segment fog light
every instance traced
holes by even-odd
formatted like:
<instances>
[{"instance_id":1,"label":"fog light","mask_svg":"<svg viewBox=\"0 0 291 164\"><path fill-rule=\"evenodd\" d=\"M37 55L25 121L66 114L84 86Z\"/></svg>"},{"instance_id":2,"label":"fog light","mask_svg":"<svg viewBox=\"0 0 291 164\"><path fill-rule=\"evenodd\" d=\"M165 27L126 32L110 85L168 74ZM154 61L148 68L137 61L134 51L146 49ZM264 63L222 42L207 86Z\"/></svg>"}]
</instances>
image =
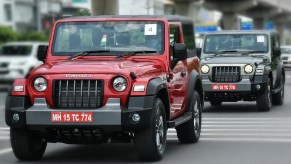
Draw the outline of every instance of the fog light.
<instances>
[{"instance_id":1,"label":"fog light","mask_svg":"<svg viewBox=\"0 0 291 164\"><path fill-rule=\"evenodd\" d=\"M134 123L138 123L140 120L140 115L135 113L136 114L132 114L131 118Z\"/></svg>"},{"instance_id":2,"label":"fog light","mask_svg":"<svg viewBox=\"0 0 291 164\"><path fill-rule=\"evenodd\" d=\"M256 89L259 90L261 89L261 85L257 84L259 85L256 85Z\"/></svg>"},{"instance_id":3,"label":"fog light","mask_svg":"<svg viewBox=\"0 0 291 164\"><path fill-rule=\"evenodd\" d=\"M18 122L20 118L18 113L14 113L12 117L13 121Z\"/></svg>"}]
</instances>

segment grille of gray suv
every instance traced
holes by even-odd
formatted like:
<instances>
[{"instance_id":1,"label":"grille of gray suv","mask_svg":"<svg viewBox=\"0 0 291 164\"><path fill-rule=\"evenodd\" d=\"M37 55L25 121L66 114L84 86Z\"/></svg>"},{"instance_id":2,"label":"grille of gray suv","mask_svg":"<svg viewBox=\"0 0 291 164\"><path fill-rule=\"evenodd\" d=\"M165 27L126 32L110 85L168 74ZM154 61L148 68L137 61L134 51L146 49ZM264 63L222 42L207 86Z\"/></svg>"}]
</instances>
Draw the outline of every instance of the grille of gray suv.
<instances>
[{"instance_id":1,"label":"grille of gray suv","mask_svg":"<svg viewBox=\"0 0 291 164\"><path fill-rule=\"evenodd\" d=\"M53 92L54 100L54 104L55 108L97 108L101 106L102 106L103 90L103 81L99 80L55 80L54 83L54 94Z\"/></svg>"},{"instance_id":2,"label":"grille of gray suv","mask_svg":"<svg viewBox=\"0 0 291 164\"><path fill-rule=\"evenodd\" d=\"M212 70L212 81L215 82L237 82L241 81L240 71L240 67L238 66L221 66L217 67L213 67Z\"/></svg>"}]
</instances>

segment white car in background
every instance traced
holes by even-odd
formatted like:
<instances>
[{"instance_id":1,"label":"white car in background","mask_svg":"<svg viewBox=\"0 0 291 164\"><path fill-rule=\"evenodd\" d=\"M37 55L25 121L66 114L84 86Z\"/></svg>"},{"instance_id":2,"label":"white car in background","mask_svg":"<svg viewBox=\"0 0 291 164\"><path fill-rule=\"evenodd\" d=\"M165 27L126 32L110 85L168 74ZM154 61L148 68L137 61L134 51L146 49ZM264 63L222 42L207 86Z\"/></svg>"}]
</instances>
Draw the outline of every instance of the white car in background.
<instances>
[{"instance_id":1,"label":"white car in background","mask_svg":"<svg viewBox=\"0 0 291 164\"><path fill-rule=\"evenodd\" d=\"M34 68L43 63L37 59L37 51L39 46L44 45L48 45L48 43L44 42L10 42L1 46L0 51L0 84L11 84L15 79L19 78L24 77Z\"/></svg>"},{"instance_id":2,"label":"white car in background","mask_svg":"<svg viewBox=\"0 0 291 164\"><path fill-rule=\"evenodd\" d=\"M281 58L283 62L283 64L286 68L287 67L291 68L291 46L281 46Z\"/></svg>"}]
</instances>

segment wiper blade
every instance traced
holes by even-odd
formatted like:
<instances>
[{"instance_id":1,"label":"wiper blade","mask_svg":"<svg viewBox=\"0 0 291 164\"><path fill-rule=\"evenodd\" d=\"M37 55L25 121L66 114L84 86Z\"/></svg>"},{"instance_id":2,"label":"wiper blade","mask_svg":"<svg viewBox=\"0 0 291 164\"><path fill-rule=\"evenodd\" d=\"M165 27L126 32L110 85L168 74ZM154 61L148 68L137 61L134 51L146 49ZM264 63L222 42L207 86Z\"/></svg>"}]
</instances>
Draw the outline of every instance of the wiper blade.
<instances>
[{"instance_id":1,"label":"wiper blade","mask_svg":"<svg viewBox=\"0 0 291 164\"><path fill-rule=\"evenodd\" d=\"M147 53L157 53L157 51L153 51L152 49L152 51L146 50L144 51L130 51L120 55L121 56L116 57L119 58L121 58L127 56L133 56L137 54L144 53L144 54Z\"/></svg>"},{"instance_id":2,"label":"wiper blade","mask_svg":"<svg viewBox=\"0 0 291 164\"><path fill-rule=\"evenodd\" d=\"M241 55L245 56L248 55L255 53L265 53L265 51L247 51L249 52L245 52Z\"/></svg>"},{"instance_id":3,"label":"wiper blade","mask_svg":"<svg viewBox=\"0 0 291 164\"><path fill-rule=\"evenodd\" d=\"M224 50L226 51L222 51L216 52L214 56L219 56L226 53L230 53L239 52L236 50Z\"/></svg>"},{"instance_id":4,"label":"wiper blade","mask_svg":"<svg viewBox=\"0 0 291 164\"><path fill-rule=\"evenodd\" d=\"M111 52L108 50L93 50L91 51L84 51L71 56L66 59L66 60L70 60L80 56L88 56L90 54L94 53L98 53Z\"/></svg>"}]
</instances>

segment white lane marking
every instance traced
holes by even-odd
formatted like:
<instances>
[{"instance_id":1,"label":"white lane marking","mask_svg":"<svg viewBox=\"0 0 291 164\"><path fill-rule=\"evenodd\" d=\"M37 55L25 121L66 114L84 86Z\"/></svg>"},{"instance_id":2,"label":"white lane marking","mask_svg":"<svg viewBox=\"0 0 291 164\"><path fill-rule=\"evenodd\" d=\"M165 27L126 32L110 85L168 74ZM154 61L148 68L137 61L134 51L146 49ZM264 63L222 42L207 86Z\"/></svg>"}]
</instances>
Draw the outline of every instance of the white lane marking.
<instances>
[{"instance_id":1,"label":"white lane marking","mask_svg":"<svg viewBox=\"0 0 291 164\"><path fill-rule=\"evenodd\" d=\"M266 127L271 128L278 128L278 125L202 125L202 128L211 127L215 127L220 128L225 127L232 128L230 127L237 128L245 128L247 127L252 128L250 127L257 128L261 128L263 127L268 128ZM280 125L280 128L291 128L291 125Z\"/></svg>"},{"instance_id":2,"label":"white lane marking","mask_svg":"<svg viewBox=\"0 0 291 164\"><path fill-rule=\"evenodd\" d=\"M8 136L0 136L0 140L9 140L11 138Z\"/></svg>"},{"instance_id":3,"label":"white lane marking","mask_svg":"<svg viewBox=\"0 0 291 164\"><path fill-rule=\"evenodd\" d=\"M200 138L200 141L224 141L233 142L231 141L240 142L269 142L286 143L291 143L291 139L273 139L257 138ZM172 140L177 140L175 139L169 139Z\"/></svg>"},{"instance_id":4,"label":"white lane marking","mask_svg":"<svg viewBox=\"0 0 291 164\"><path fill-rule=\"evenodd\" d=\"M10 128L8 127L0 127L0 130L10 130Z\"/></svg>"},{"instance_id":5,"label":"white lane marking","mask_svg":"<svg viewBox=\"0 0 291 164\"><path fill-rule=\"evenodd\" d=\"M12 148L8 148L0 150L0 155L6 154L7 153L12 152Z\"/></svg>"},{"instance_id":6,"label":"white lane marking","mask_svg":"<svg viewBox=\"0 0 291 164\"><path fill-rule=\"evenodd\" d=\"M237 124L273 124L280 125L284 124L287 125L291 125L291 122L275 122L259 121L254 121L250 122L202 122L202 125L217 124L223 124L221 125L226 124L232 124L230 125Z\"/></svg>"},{"instance_id":7,"label":"white lane marking","mask_svg":"<svg viewBox=\"0 0 291 164\"><path fill-rule=\"evenodd\" d=\"M291 134L291 129L271 129L267 128L263 129L263 128L261 129L202 129L202 132L222 132L220 131L225 132L268 132L272 133L273 132L284 133L288 133L290 132Z\"/></svg>"},{"instance_id":8,"label":"white lane marking","mask_svg":"<svg viewBox=\"0 0 291 164\"><path fill-rule=\"evenodd\" d=\"M286 75L287 78L291 78L291 76L290 75Z\"/></svg>"},{"instance_id":9,"label":"white lane marking","mask_svg":"<svg viewBox=\"0 0 291 164\"><path fill-rule=\"evenodd\" d=\"M282 134L278 133L280 134L275 133L277 134L263 133L201 133L201 136L221 136L219 137L224 136L250 136L265 137L286 137L290 138L291 136L291 134Z\"/></svg>"}]
</instances>

